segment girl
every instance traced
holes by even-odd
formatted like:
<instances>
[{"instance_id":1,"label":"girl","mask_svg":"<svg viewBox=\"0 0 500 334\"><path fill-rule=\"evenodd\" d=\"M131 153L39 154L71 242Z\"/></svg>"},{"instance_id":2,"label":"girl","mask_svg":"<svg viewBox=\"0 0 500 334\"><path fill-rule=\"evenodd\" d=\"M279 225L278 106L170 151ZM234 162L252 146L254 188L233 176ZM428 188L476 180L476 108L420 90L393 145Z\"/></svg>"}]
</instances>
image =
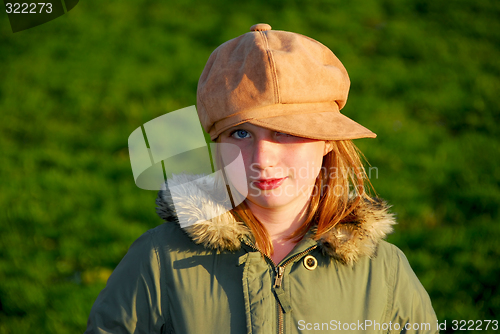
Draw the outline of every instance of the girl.
<instances>
[{"instance_id":1,"label":"girl","mask_svg":"<svg viewBox=\"0 0 500 334\"><path fill-rule=\"evenodd\" d=\"M385 203L368 197L365 191L368 181L352 139L376 137L374 133L339 113L346 102L350 82L344 66L327 47L305 36L289 32L272 30L268 24L256 24L248 33L222 44L212 53L200 78L198 89L198 114L203 127L219 147L216 154L221 170L214 178L180 174L168 180L168 187L159 192L157 212L167 222L139 237L115 270L92 308L86 333L294 333L342 331L353 333L437 333L437 321L428 296L400 250L382 240L391 231L394 220Z\"/></svg>"}]
</instances>

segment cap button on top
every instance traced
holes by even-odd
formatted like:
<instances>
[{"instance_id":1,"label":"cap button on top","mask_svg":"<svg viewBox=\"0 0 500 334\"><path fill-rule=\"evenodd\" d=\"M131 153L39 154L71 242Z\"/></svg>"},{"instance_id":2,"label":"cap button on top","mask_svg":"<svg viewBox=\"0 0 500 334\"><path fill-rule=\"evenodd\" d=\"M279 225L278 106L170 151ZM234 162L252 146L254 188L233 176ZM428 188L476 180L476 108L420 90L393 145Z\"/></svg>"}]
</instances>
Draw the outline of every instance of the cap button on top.
<instances>
[{"instance_id":1,"label":"cap button on top","mask_svg":"<svg viewBox=\"0 0 500 334\"><path fill-rule=\"evenodd\" d=\"M270 25L265 23L258 23L260 24L256 24L250 27L250 31L267 31L272 29Z\"/></svg>"}]
</instances>

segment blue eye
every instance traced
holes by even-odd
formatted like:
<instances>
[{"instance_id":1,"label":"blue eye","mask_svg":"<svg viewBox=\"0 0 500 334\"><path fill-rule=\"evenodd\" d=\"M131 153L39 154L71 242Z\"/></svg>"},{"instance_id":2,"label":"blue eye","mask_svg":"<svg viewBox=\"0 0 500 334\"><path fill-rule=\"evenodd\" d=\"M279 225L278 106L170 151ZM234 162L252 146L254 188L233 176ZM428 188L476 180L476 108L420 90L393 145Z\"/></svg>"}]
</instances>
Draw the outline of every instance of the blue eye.
<instances>
[{"instance_id":1,"label":"blue eye","mask_svg":"<svg viewBox=\"0 0 500 334\"><path fill-rule=\"evenodd\" d=\"M233 137L240 139L246 138L249 134L248 131L240 129L239 130L235 130L231 135Z\"/></svg>"}]
</instances>

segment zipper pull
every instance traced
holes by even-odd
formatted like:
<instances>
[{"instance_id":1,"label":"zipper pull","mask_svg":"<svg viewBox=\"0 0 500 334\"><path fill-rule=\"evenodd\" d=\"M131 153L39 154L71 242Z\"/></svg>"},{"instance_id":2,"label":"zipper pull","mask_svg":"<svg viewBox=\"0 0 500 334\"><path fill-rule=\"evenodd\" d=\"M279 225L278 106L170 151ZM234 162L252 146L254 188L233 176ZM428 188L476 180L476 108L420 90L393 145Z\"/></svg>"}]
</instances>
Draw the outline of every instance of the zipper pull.
<instances>
[{"instance_id":1,"label":"zipper pull","mask_svg":"<svg viewBox=\"0 0 500 334\"><path fill-rule=\"evenodd\" d=\"M286 293L281 286L284 272L285 270L284 266L279 266L277 267L276 268L276 276L274 285L273 290L276 297L278 301L281 306L283 313L287 313L291 311L292 310L290 301L287 294Z\"/></svg>"},{"instance_id":2,"label":"zipper pull","mask_svg":"<svg viewBox=\"0 0 500 334\"><path fill-rule=\"evenodd\" d=\"M284 272L284 267L280 266L276 267L276 269L277 273L274 284L274 288L279 288L281 285Z\"/></svg>"}]
</instances>

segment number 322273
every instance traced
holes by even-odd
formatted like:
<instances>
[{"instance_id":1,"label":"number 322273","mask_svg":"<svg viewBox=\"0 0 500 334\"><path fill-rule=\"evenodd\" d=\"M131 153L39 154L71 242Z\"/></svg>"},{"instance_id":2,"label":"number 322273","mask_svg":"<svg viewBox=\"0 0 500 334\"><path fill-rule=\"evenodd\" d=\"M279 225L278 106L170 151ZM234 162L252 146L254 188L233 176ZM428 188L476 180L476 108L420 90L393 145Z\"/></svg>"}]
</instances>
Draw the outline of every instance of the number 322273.
<instances>
[{"instance_id":1,"label":"number 322273","mask_svg":"<svg viewBox=\"0 0 500 334\"><path fill-rule=\"evenodd\" d=\"M469 330L467 331L475 330L479 331L483 330L487 330L490 325L492 330L498 330L498 320L468 320L470 321L463 320L457 321L459 320L453 320L452 323L452 330ZM485 325L485 328L483 328L483 325Z\"/></svg>"},{"instance_id":2,"label":"number 322273","mask_svg":"<svg viewBox=\"0 0 500 334\"><path fill-rule=\"evenodd\" d=\"M11 13L18 14L39 14L43 12L48 13L52 13L52 3L6 3L6 13L11 14ZM37 7L39 8L37 11Z\"/></svg>"}]
</instances>

